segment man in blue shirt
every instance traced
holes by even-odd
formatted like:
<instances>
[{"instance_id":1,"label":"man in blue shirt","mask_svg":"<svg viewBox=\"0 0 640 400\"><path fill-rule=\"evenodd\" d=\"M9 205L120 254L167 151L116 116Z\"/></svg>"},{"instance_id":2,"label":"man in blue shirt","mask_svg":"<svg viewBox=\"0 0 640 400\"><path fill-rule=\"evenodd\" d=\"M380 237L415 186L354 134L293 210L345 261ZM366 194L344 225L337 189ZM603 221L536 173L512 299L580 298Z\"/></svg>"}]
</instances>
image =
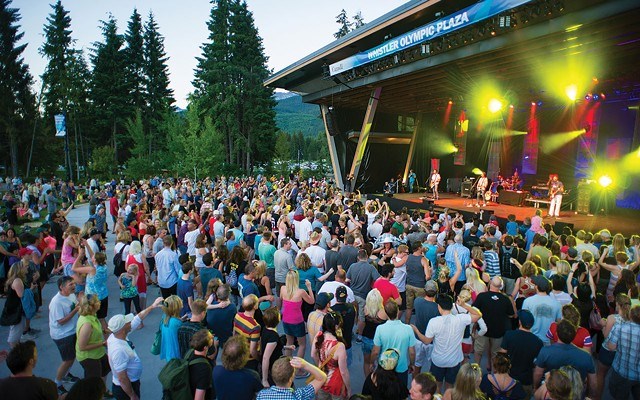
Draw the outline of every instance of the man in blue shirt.
<instances>
[{"instance_id":1,"label":"man in blue shirt","mask_svg":"<svg viewBox=\"0 0 640 400\"><path fill-rule=\"evenodd\" d=\"M259 290L257 286L254 282L255 276L255 268L253 263L249 263L245 268L245 273L240 275L238 278L238 285L240 292L241 297L243 298L251 294L253 294L260 298L260 294Z\"/></svg>"},{"instance_id":2,"label":"man in blue shirt","mask_svg":"<svg viewBox=\"0 0 640 400\"><path fill-rule=\"evenodd\" d=\"M465 283L466 285L466 277L465 270L470 263L470 250L463 245L463 237L461 234L457 234L454 239L455 243L447 247L445 254L445 259L450 271L450 277L454 276L457 270L457 264L454 255L457 251L459 261L462 268L460 275L456 283L455 288L457 294Z\"/></svg>"},{"instance_id":3,"label":"man in blue shirt","mask_svg":"<svg viewBox=\"0 0 640 400\"><path fill-rule=\"evenodd\" d=\"M182 269L177 253L171 249L173 242L172 237L167 235L163 239L164 248L154 256L156 265L158 285L160 288L162 297L165 298L177 294L177 283L182 274Z\"/></svg>"},{"instance_id":4,"label":"man in blue shirt","mask_svg":"<svg viewBox=\"0 0 640 400\"><path fill-rule=\"evenodd\" d=\"M326 374L320 369L301 358L295 357L282 357L275 361L271 369L271 375L275 385L269 388L261 390L258 394L256 400L311 400L315 399L317 393L327 380ZM296 373L296 369L301 369L309 373L314 378L311 382L305 386L294 389L292 388Z\"/></svg>"}]
</instances>

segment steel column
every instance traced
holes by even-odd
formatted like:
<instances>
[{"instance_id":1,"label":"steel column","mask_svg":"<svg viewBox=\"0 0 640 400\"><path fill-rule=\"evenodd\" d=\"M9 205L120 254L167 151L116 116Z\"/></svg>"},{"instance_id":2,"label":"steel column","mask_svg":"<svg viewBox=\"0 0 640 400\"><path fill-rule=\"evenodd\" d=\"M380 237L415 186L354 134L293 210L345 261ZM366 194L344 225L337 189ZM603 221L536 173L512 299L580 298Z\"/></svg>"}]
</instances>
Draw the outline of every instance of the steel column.
<instances>
[{"instance_id":1,"label":"steel column","mask_svg":"<svg viewBox=\"0 0 640 400\"><path fill-rule=\"evenodd\" d=\"M371 131L373 121L376 111L382 88L383 87L376 87L371 93L358 141L353 161L351 166L350 173L353 177L352 190L355 190L360 167L367 144L369 135Z\"/></svg>"}]
</instances>

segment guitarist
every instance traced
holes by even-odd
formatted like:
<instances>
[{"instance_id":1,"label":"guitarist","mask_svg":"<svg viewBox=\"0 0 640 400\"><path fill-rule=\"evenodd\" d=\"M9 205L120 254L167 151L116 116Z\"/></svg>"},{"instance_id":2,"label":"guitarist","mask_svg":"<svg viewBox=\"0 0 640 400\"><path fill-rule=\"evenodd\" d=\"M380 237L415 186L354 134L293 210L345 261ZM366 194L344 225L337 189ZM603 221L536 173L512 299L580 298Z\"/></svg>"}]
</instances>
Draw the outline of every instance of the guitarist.
<instances>
[{"instance_id":1,"label":"guitarist","mask_svg":"<svg viewBox=\"0 0 640 400\"><path fill-rule=\"evenodd\" d=\"M552 178L549 184L550 207L548 216L553 217L559 218L560 211L564 189L563 183L559 179L557 174L552 176Z\"/></svg>"},{"instance_id":2,"label":"guitarist","mask_svg":"<svg viewBox=\"0 0 640 400\"><path fill-rule=\"evenodd\" d=\"M434 199L437 200L439 199L438 186L440 182L441 178L441 177L437 170L434 169L430 178L429 185L430 189L431 189L433 196Z\"/></svg>"},{"instance_id":3,"label":"guitarist","mask_svg":"<svg viewBox=\"0 0 640 400\"><path fill-rule=\"evenodd\" d=\"M485 193L488 186L488 179L486 175L486 172L482 172L482 174L480 178L479 178L477 182L476 198L476 206L479 207L480 205L480 200L482 200L483 206L486 206Z\"/></svg>"}]
</instances>

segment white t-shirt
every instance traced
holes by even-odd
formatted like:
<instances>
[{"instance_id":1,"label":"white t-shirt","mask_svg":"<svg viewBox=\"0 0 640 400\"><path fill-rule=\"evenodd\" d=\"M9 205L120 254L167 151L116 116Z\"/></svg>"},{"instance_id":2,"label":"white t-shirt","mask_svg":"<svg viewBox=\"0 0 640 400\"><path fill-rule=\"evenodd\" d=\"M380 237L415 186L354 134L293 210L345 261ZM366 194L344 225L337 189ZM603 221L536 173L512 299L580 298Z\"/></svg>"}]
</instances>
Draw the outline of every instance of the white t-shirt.
<instances>
[{"instance_id":1,"label":"white t-shirt","mask_svg":"<svg viewBox=\"0 0 640 400\"><path fill-rule=\"evenodd\" d=\"M127 375L132 382L139 381L142 373L142 362L136 351L129 345L127 341L116 338L112 333L107 340L108 358L112 373L112 382L116 385L121 386L120 382L118 378L118 372L126 371ZM131 324L132 330L139 329L141 322L140 318L136 316Z\"/></svg>"},{"instance_id":2,"label":"white t-shirt","mask_svg":"<svg viewBox=\"0 0 640 400\"><path fill-rule=\"evenodd\" d=\"M467 325L471 324L472 320L470 314L461 314L457 315L450 314L442 316L434 317L429 322L425 334L426 337L435 339L433 341L434 346L432 356L432 362L437 366L443 368L450 368L455 366L462 362L464 358L461 345L465 329Z\"/></svg>"},{"instance_id":3,"label":"white t-shirt","mask_svg":"<svg viewBox=\"0 0 640 400\"><path fill-rule=\"evenodd\" d=\"M304 253L308 255L311 261L311 265L315 266L319 268L321 272L325 270L324 265L326 250L317 245L313 245L315 246L311 246L304 250Z\"/></svg>"},{"instance_id":4,"label":"white t-shirt","mask_svg":"<svg viewBox=\"0 0 640 400\"><path fill-rule=\"evenodd\" d=\"M123 245L125 247L123 251L122 250L122 255L121 260L126 261L128 257L129 253L129 245L121 242L115 244L114 249L114 255L119 253L122 249Z\"/></svg>"},{"instance_id":5,"label":"white t-shirt","mask_svg":"<svg viewBox=\"0 0 640 400\"><path fill-rule=\"evenodd\" d=\"M394 274L390 281L392 283L397 287L399 292L406 292L406 276L407 274L406 263L401 267L394 267Z\"/></svg>"},{"instance_id":6,"label":"white t-shirt","mask_svg":"<svg viewBox=\"0 0 640 400\"><path fill-rule=\"evenodd\" d=\"M309 220L305 218L303 220L299 222L295 232L299 234L298 236L299 240L304 241L308 241L310 237L310 234L312 230L312 226L311 222L307 221Z\"/></svg>"},{"instance_id":7,"label":"white t-shirt","mask_svg":"<svg viewBox=\"0 0 640 400\"><path fill-rule=\"evenodd\" d=\"M568 304L572 302L572 299L571 297L568 293L564 292L555 293L553 291L548 295L553 298L560 303L561 306Z\"/></svg>"},{"instance_id":8,"label":"white t-shirt","mask_svg":"<svg viewBox=\"0 0 640 400\"><path fill-rule=\"evenodd\" d=\"M335 298L335 293L337 288L341 286L346 287L347 293L347 298L346 302L351 303L355 302L355 297L353 292L351 288L340 282L334 281L328 281L323 284L318 293L330 293L334 295L334 297L331 301L331 306L335 305L337 302Z\"/></svg>"},{"instance_id":9,"label":"white t-shirt","mask_svg":"<svg viewBox=\"0 0 640 400\"><path fill-rule=\"evenodd\" d=\"M51 299L49 306L49 321L50 335L52 339L57 340L62 339L75 334L78 316L77 312L73 318L68 321L65 324L61 325L57 321L68 315L75 307L77 300L75 294L64 296L59 292Z\"/></svg>"},{"instance_id":10,"label":"white t-shirt","mask_svg":"<svg viewBox=\"0 0 640 400\"><path fill-rule=\"evenodd\" d=\"M184 240L187 245L187 253L191 256L196 256L196 252L195 243L197 238L199 234L200 233L198 229L185 233Z\"/></svg>"}]
</instances>

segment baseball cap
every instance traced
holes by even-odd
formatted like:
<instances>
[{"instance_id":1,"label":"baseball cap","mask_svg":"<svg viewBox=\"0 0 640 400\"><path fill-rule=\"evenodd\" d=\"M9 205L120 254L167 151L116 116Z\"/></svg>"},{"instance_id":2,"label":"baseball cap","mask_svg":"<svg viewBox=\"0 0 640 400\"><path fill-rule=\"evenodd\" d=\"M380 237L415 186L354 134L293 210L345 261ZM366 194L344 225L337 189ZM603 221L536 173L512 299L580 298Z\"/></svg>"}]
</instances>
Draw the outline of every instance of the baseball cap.
<instances>
[{"instance_id":1,"label":"baseball cap","mask_svg":"<svg viewBox=\"0 0 640 400\"><path fill-rule=\"evenodd\" d=\"M24 257L25 255L29 255L33 253L34 252L30 249L26 248L21 248L19 251L19 257Z\"/></svg>"},{"instance_id":2,"label":"baseball cap","mask_svg":"<svg viewBox=\"0 0 640 400\"><path fill-rule=\"evenodd\" d=\"M380 367L387 371L391 371L395 370L399 360L399 352L395 349L391 348L386 350L381 354L378 362Z\"/></svg>"},{"instance_id":3,"label":"baseball cap","mask_svg":"<svg viewBox=\"0 0 640 400\"><path fill-rule=\"evenodd\" d=\"M437 293L438 292L438 288L437 284L434 280L430 280L426 282L425 287L425 291L427 292L432 291Z\"/></svg>"},{"instance_id":4,"label":"baseball cap","mask_svg":"<svg viewBox=\"0 0 640 400\"><path fill-rule=\"evenodd\" d=\"M90 232L90 236L92 236L96 235L101 234L96 228L92 228Z\"/></svg>"},{"instance_id":5,"label":"baseball cap","mask_svg":"<svg viewBox=\"0 0 640 400\"><path fill-rule=\"evenodd\" d=\"M336 290L335 297L337 301L338 302L342 303L346 302L348 296L347 289L345 286L338 286Z\"/></svg>"},{"instance_id":6,"label":"baseball cap","mask_svg":"<svg viewBox=\"0 0 640 400\"><path fill-rule=\"evenodd\" d=\"M328 293L322 292L324 293L320 293L317 295L315 305L320 309L324 309L331 301L334 297L334 295L330 293Z\"/></svg>"},{"instance_id":7,"label":"baseball cap","mask_svg":"<svg viewBox=\"0 0 640 400\"><path fill-rule=\"evenodd\" d=\"M569 257L573 258L577 258L578 254L578 252L576 248L572 247L570 248L569 248L567 253Z\"/></svg>"},{"instance_id":8,"label":"baseball cap","mask_svg":"<svg viewBox=\"0 0 640 400\"><path fill-rule=\"evenodd\" d=\"M543 292L549 292L549 291L551 287L550 281L548 279L541 275L537 275L533 277L532 276L532 280L539 290Z\"/></svg>"},{"instance_id":9,"label":"baseball cap","mask_svg":"<svg viewBox=\"0 0 640 400\"><path fill-rule=\"evenodd\" d=\"M108 322L108 328L111 332L115 333L121 330L126 324L130 322L134 319L134 314L130 313L126 315L120 314L116 315L110 318Z\"/></svg>"},{"instance_id":10,"label":"baseball cap","mask_svg":"<svg viewBox=\"0 0 640 400\"><path fill-rule=\"evenodd\" d=\"M520 322L525 328L529 328L533 326L535 321L533 314L528 310L522 310L518 311L518 317Z\"/></svg>"}]
</instances>

